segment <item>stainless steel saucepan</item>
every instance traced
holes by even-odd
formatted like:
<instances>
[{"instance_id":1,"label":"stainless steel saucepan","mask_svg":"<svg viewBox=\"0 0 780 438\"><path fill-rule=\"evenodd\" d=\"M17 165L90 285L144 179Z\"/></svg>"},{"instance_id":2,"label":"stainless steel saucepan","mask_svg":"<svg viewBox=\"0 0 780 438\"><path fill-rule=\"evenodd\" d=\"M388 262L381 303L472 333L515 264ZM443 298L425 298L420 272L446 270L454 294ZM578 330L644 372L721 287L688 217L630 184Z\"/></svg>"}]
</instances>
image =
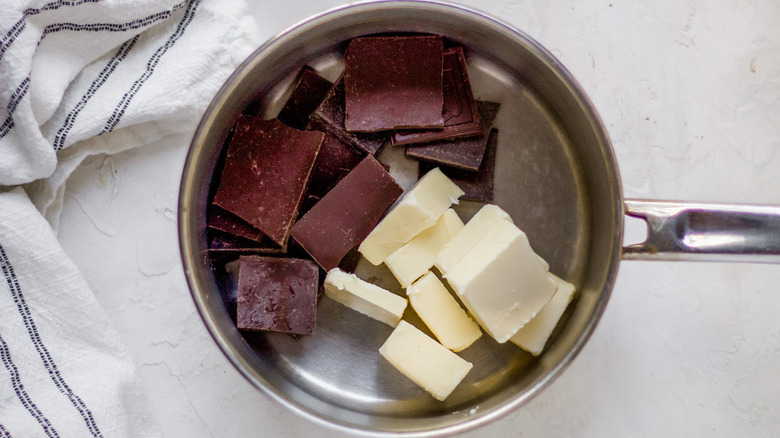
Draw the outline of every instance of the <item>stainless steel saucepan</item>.
<instances>
[{"instance_id":1,"label":"stainless steel saucepan","mask_svg":"<svg viewBox=\"0 0 780 438\"><path fill-rule=\"evenodd\" d=\"M481 13L461 7L429 2L379 2L353 5L336 9L302 22L267 42L249 57L224 84L205 113L192 142L183 175L179 209L179 230L183 263L194 301L211 335L233 365L261 391L296 412L322 425L376 435L391 434L442 435L462 431L493 420L522 405L562 372L587 342L606 306L621 259L780 261L780 206L723 205L627 200L622 197L619 173L608 135L591 103L566 69L545 49L522 32ZM478 99L500 102L495 202L511 214L516 223L527 233L534 249L550 263L551 271L575 284L578 292L542 355L535 359L512 345L500 345L485 337L460 354L475 365L468 377L444 403L435 401L392 368L376 351L392 330L325 298L319 302L316 335L295 339L282 334L239 334L234 322L235 285L220 264L212 264L206 250L205 213L214 170L226 137L239 114L256 101L266 117L275 117L298 70L307 64L334 80L343 67L342 55L347 41L355 36L399 32L438 34L465 47L473 89ZM643 244L622 247L624 216L637 216L648 222L648 238ZM401 180L416 178L416 166L387 144L381 154ZM464 201L458 209L465 221L479 206ZM383 272L368 273L382 283Z\"/></svg>"}]
</instances>

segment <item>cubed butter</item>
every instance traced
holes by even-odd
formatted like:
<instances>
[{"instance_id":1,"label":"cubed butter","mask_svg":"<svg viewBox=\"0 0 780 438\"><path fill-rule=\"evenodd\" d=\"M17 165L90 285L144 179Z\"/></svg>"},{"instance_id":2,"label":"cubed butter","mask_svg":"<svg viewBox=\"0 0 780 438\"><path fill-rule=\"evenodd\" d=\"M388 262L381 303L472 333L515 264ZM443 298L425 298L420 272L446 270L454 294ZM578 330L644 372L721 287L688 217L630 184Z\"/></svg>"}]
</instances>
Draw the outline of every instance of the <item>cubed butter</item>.
<instances>
[{"instance_id":1,"label":"cubed butter","mask_svg":"<svg viewBox=\"0 0 780 438\"><path fill-rule=\"evenodd\" d=\"M381 355L403 374L438 400L445 400L468 373L473 365L449 350L406 321L402 320L379 350Z\"/></svg>"},{"instance_id":2,"label":"cubed butter","mask_svg":"<svg viewBox=\"0 0 780 438\"><path fill-rule=\"evenodd\" d=\"M382 220L363 241L359 246L358 250L368 261L375 265L381 264L386 258L405 244L422 231L434 225L438 219L453 203L457 203L459 198L464 192L448 178L436 167L427 173L401 200Z\"/></svg>"},{"instance_id":3,"label":"cubed butter","mask_svg":"<svg viewBox=\"0 0 780 438\"><path fill-rule=\"evenodd\" d=\"M460 297L465 306L483 328L500 343L504 343L540 311L543 306L549 302L558 287L531 248L526 235L512 223L505 221L497 221L486 236L477 243L447 274L446 279Z\"/></svg>"},{"instance_id":4,"label":"cubed butter","mask_svg":"<svg viewBox=\"0 0 780 438\"><path fill-rule=\"evenodd\" d=\"M482 333L479 327L466 313L434 273L429 272L412 284L406 291L413 308L443 346L453 351L458 352L469 346L480 337Z\"/></svg>"},{"instance_id":5,"label":"cubed butter","mask_svg":"<svg viewBox=\"0 0 780 438\"><path fill-rule=\"evenodd\" d=\"M385 263L404 288L408 286L427 272L433 266L434 260L439 252L447 242L465 226L454 210L449 209L437 220L435 225L424 230L399 249L386 258Z\"/></svg>"},{"instance_id":6,"label":"cubed butter","mask_svg":"<svg viewBox=\"0 0 780 438\"><path fill-rule=\"evenodd\" d=\"M575 291L575 286L563 280L552 274L549 274L558 285L558 289L549 302L524 326L510 338L510 341L527 351L535 356L539 355L543 349L547 341L557 324L569 303L572 299Z\"/></svg>"},{"instance_id":7,"label":"cubed butter","mask_svg":"<svg viewBox=\"0 0 780 438\"><path fill-rule=\"evenodd\" d=\"M549 270L549 264L545 259L540 256L537 255L537 258L539 262L543 267L545 270Z\"/></svg>"},{"instance_id":8,"label":"cubed butter","mask_svg":"<svg viewBox=\"0 0 780 438\"><path fill-rule=\"evenodd\" d=\"M327 273L324 284L325 294L332 299L363 314L395 327L401 319L407 303L406 299L380 287L359 279L356 275L347 273L338 268L334 268Z\"/></svg>"},{"instance_id":9,"label":"cubed butter","mask_svg":"<svg viewBox=\"0 0 780 438\"><path fill-rule=\"evenodd\" d=\"M489 204L482 207L456 235L447 243L436 257L434 263L438 270L445 276L449 270L453 267L481 240L489 233L495 223L502 221L512 223L512 220L508 214L496 205Z\"/></svg>"}]
</instances>

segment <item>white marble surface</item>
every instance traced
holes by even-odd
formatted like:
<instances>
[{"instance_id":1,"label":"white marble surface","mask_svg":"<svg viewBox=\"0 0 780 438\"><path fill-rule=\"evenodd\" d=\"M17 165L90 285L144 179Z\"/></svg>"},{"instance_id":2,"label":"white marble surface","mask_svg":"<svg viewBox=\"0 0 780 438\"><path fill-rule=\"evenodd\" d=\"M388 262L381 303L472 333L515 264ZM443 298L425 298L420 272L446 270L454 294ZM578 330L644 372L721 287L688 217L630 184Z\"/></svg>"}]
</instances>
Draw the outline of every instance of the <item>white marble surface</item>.
<instances>
[{"instance_id":1,"label":"white marble surface","mask_svg":"<svg viewBox=\"0 0 780 438\"><path fill-rule=\"evenodd\" d=\"M780 203L780 4L775 0L736 1L660 0L650 2L473 0L464 3L494 15L525 31L552 51L578 79L598 109L614 143L626 196L656 199ZM608 308L592 338L571 366L549 388L513 414L462 436L775 436L780 427L780 265L691 263L623 262ZM59 237L119 329L135 360L152 407L166 437L343 436L303 420L260 394L224 359L201 324L185 284L178 252L175 216L180 173L189 137L169 137L141 150L87 160L68 184ZM341 1L251 1L253 12L264 36L269 37L298 20L336 5Z\"/></svg>"}]
</instances>

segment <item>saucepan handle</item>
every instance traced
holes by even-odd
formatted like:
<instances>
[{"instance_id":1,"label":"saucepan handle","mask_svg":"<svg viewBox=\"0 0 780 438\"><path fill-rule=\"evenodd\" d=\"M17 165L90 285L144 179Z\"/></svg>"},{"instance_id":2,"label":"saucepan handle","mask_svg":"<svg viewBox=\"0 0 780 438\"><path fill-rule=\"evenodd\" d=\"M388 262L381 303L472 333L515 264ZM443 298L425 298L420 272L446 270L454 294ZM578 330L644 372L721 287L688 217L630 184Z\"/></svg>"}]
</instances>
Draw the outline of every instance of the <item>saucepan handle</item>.
<instances>
[{"instance_id":1,"label":"saucepan handle","mask_svg":"<svg viewBox=\"0 0 780 438\"><path fill-rule=\"evenodd\" d=\"M780 263L780 205L753 205L635 200L625 200L626 215L642 219L647 223L647 237L644 242L623 247L622 259L639 260L676 260Z\"/></svg>"}]
</instances>

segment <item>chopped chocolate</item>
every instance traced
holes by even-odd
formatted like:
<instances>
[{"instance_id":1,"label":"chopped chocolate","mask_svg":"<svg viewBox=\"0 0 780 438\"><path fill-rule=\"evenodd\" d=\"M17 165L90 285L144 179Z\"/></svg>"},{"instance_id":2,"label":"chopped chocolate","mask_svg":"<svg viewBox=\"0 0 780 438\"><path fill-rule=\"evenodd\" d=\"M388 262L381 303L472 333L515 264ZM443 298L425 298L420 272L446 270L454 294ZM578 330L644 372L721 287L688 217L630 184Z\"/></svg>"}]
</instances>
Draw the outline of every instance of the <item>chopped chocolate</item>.
<instances>
[{"instance_id":1,"label":"chopped chocolate","mask_svg":"<svg viewBox=\"0 0 780 438\"><path fill-rule=\"evenodd\" d=\"M212 205L207 210L207 227L229 234L258 242L262 241L265 236L262 232L240 218L227 211Z\"/></svg>"},{"instance_id":2,"label":"chopped chocolate","mask_svg":"<svg viewBox=\"0 0 780 438\"><path fill-rule=\"evenodd\" d=\"M299 215L300 217L304 214L320 199L324 196L362 160L362 156L357 154L333 136L326 135L315 163L305 197Z\"/></svg>"},{"instance_id":3,"label":"chopped chocolate","mask_svg":"<svg viewBox=\"0 0 780 438\"><path fill-rule=\"evenodd\" d=\"M358 248L353 248L343 257L338 266L341 270L350 273L354 273L360 260L362 256L357 249Z\"/></svg>"},{"instance_id":4,"label":"chopped chocolate","mask_svg":"<svg viewBox=\"0 0 780 438\"><path fill-rule=\"evenodd\" d=\"M395 132L392 138L393 145L397 146L423 143L469 137L480 136L484 133L480 121L467 72L464 53L462 47L451 47L444 52L443 65L444 129L425 131Z\"/></svg>"},{"instance_id":5,"label":"chopped chocolate","mask_svg":"<svg viewBox=\"0 0 780 438\"><path fill-rule=\"evenodd\" d=\"M292 233L293 239L303 247L315 261L327 271L337 266L348 252L363 241L375 226L386 209L402 194L403 190L373 156L367 156L308 212L294 225Z\"/></svg>"},{"instance_id":6,"label":"chopped chocolate","mask_svg":"<svg viewBox=\"0 0 780 438\"><path fill-rule=\"evenodd\" d=\"M278 258L255 256L240 256L240 261L237 300L237 325L239 329L276 331L294 334L314 334L315 328L319 273L317 265L313 261L290 258Z\"/></svg>"},{"instance_id":7,"label":"chopped chocolate","mask_svg":"<svg viewBox=\"0 0 780 438\"><path fill-rule=\"evenodd\" d=\"M215 230L210 230L208 234L209 251L213 253L223 253L227 254L246 253L282 254L287 252L287 245L281 247L272 242L268 241L258 242Z\"/></svg>"},{"instance_id":8,"label":"chopped chocolate","mask_svg":"<svg viewBox=\"0 0 780 438\"><path fill-rule=\"evenodd\" d=\"M397 129L425 129L442 128L444 123L443 114L442 72L443 62L443 40L441 36L391 36L387 37L362 37L352 39L346 49L344 78L345 86L346 130L353 132L374 132Z\"/></svg>"},{"instance_id":9,"label":"chopped chocolate","mask_svg":"<svg viewBox=\"0 0 780 438\"><path fill-rule=\"evenodd\" d=\"M443 173L448 177L465 192L460 199L484 202L491 202L493 198L495 169L496 151L498 131L494 128L490 133L486 153L478 172L466 171L461 169L440 167ZM419 168L419 173L420 177L436 166L430 163L421 162Z\"/></svg>"},{"instance_id":10,"label":"chopped chocolate","mask_svg":"<svg viewBox=\"0 0 780 438\"><path fill-rule=\"evenodd\" d=\"M261 231L278 245L284 247L301 204L312 169L324 137L321 132L301 131L287 126L275 119L263 120L243 114L239 119L232 139L228 148L226 160L219 185L213 203L239 217Z\"/></svg>"},{"instance_id":11,"label":"chopped chocolate","mask_svg":"<svg viewBox=\"0 0 780 438\"><path fill-rule=\"evenodd\" d=\"M310 117L308 128L322 131L335 137L358 153L375 155L387 139L387 134L367 133L350 133L345 128L345 106L344 83L343 78L338 80L321 103Z\"/></svg>"},{"instance_id":12,"label":"chopped chocolate","mask_svg":"<svg viewBox=\"0 0 780 438\"><path fill-rule=\"evenodd\" d=\"M432 162L443 166L452 167L474 172L478 171L483 160L489 139L488 134L497 114L500 104L492 102L476 101L485 134L481 137L431 143L423 145L407 146L406 155L415 159Z\"/></svg>"},{"instance_id":13,"label":"chopped chocolate","mask_svg":"<svg viewBox=\"0 0 780 438\"><path fill-rule=\"evenodd\" d=\"M300 130L304 130L308 122L310 116L319 105L327 94L333 84L320 76L310 67L306 66L303 69L299 77L290 97L280 112L277 118L282 122L290 126Z\"/></svg>"},{"instance_id":14,"label":"chopped chocolate","mask_svg":"<svg viewBox=\"0 0 780 438\"><path fill-rule=\"evenodd\" d=\"M242 240L245 242L255 242L232 235L217 231L209 231L207 234L209 245L209 251L233 251L242 249L241 244L237 241Z\"/></svg>"}]
</instances>

